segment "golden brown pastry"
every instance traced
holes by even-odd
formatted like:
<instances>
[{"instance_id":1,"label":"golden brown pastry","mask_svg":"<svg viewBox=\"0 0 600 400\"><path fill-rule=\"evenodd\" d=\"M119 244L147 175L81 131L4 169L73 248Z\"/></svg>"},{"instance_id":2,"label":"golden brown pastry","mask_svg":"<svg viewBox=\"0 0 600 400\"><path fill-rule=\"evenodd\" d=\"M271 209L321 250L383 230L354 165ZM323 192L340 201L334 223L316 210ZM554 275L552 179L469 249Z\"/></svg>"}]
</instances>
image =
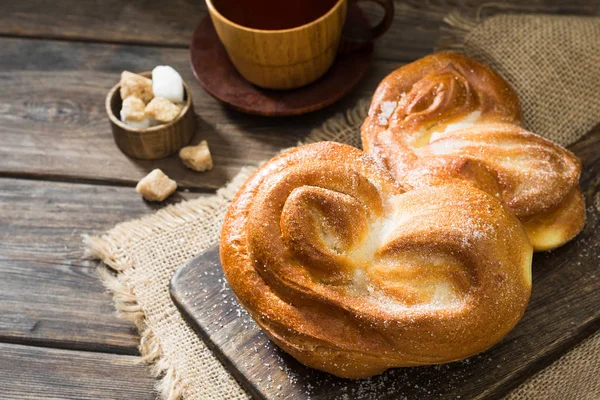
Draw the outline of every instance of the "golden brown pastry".
<instances>
[{"instance_id":1,"label":"golden brown pastry","mask_svg":"<svg viewBox=\"0 0 600 400\"><path fill-rule=\"evenodd\" d=\"M579 159L569 151L524 129L517 95L503 78L485 65L458 54L450 53L439 53L420 59L393 72L382 81L376 91L367 118L362 127L363 149L390 170L396 179L408 188L445 184L453 180L468 181L498 198L506 208L521 220L536 251L558 247L573 238L582 229L585 218L585 204L578 184L581 168Z\"/></svg>"},{"instance_id":2,"label":"golden brown pastry","mask_svg":"<svg viewBox=\"0 0 600 400\"><path fill-rule=\"evenodd\" d=\"M226 215L220 241L221 262L227 279L239 301L276 344L304 364L342 377L356 378L374 375L392 367L445 363L464 358L489 348L507 334L521 318L530 297L532 248L520 222L504 209L496 199L471 185L458 184L419 188L405 193L388 172L365 153L350 146L327 141L292 149L269 161L247 180L234 199Z\"/></svg>"}]
</instances>

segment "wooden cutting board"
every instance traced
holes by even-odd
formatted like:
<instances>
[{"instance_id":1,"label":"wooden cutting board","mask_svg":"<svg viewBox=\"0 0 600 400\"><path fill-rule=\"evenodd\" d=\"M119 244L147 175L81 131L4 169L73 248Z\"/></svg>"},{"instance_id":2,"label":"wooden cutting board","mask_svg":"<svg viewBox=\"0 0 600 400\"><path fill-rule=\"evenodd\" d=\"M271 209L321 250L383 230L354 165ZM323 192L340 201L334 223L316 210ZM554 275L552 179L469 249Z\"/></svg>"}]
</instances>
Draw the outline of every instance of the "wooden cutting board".
<instances>
[{"instance_id":1,"label":"wooden cutting board","mask_svg":"<svg viewBox=\"0 0 600 400\"><path fill-rule=\"evenodd\" d=\"M506 393L569 350L576 344L600 328L600 125L571 148L583 160L582 187L585 193L587 208L587 221L583 232L574 240L555 251L535 254L533 265L533 287L532 298L523 318L513 331L497 345L487 351L460 362L436 366L393 369L369 379L345 380L303 366L275 346L239 305L223 276L217 247L210 249L181 267L171 280L171 295L184 316L241 384L256 398L277 399L451 399L496 398Z\"/></svg>"}]
</instances>

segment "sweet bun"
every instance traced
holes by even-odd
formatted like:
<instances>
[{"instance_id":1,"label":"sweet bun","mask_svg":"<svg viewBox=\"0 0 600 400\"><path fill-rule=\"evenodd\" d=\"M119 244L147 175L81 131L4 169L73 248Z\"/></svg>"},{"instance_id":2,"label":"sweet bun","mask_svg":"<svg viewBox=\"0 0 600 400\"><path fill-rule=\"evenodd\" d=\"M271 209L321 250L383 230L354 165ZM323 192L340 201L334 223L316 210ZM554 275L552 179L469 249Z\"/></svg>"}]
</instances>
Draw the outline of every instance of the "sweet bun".
<instances>
[{"instance_id":1,"label":"sweet bun","mask_svg":"<svg viewBox=\"0 0 600 400\"><path fill-rule=\"evenodd\" d=\"M225 275L237 298L258 324L278 346L304 364L346 378L368 377L394 367L434 364L459 360L485 350L503 338L521 318L530 297L532 248L522 225L494 197L470 184L457 183L423 186L407 191L369 155L351 146L329 142L322 142L292 149L267 162L250 177L237 194L226 215L220 241L220 256Z\"/></svg>"},{"instance_id":2,"label":"sweet bun","mask_svg":"<svg viewBox=\"0 0 600 400\"><path fill-rule=\"evenodd\" d=\"M499 199L505 208L521 220L536 251L552 249L569 241L582 229L585 218L585 203L578 183L582 164L573 153L523 128L523 122L517 95L504 79L484 64L455 53L438 53L404 66L388 75L379 85L374 95L368 115L361 129L363 148L390 171L401 184L410 189L461 181L469 182Z\"/></svg>"}]
</instances>

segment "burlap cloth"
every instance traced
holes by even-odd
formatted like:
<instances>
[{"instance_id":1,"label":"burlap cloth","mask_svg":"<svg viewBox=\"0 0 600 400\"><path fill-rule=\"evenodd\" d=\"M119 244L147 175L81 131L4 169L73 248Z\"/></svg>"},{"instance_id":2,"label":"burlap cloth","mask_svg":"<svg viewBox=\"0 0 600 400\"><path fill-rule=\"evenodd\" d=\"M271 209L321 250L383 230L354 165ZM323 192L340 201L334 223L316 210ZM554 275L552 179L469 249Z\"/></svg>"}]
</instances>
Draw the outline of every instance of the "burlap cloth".
<instances>
[{"instance_id":1,"label":"burlap cloth","mask_svg":"<svg viewBox=\"0 0 600 400\"><path fill-rule=\"evenodd\" d=\"M120 315L135 322L141 334L140 352L144 361L152 364L154 373L161 378L156 386L163 399L179 399L182 395L187 399L243 399L249 397L190 328L183 321L168 294L168 283L175 269L187 260L216 243L225 211L232 197L254 168L249 166L215 195L170 206L155 213L137 220L120 224L102 236L86 239L88 254L100 259L113 270L102 270L102 279L114 295L115 304ZM591 18L544 17L534 16L495 16L479 24L456 15L450 15L447 21L451 27L444 31L442 47L452 47L489 64L511 82L521 96L526 122L530 129L564 145L574 142L600 121L600 20ZM540 372L510 394L508 399L600 399L600 333L596 333L546 369ZM365 98L353 109L328 121L320 128L310 133L305 141L334 140L360 147L359 128L365 116L369 101Z\"/></svg>"}]
</instances>

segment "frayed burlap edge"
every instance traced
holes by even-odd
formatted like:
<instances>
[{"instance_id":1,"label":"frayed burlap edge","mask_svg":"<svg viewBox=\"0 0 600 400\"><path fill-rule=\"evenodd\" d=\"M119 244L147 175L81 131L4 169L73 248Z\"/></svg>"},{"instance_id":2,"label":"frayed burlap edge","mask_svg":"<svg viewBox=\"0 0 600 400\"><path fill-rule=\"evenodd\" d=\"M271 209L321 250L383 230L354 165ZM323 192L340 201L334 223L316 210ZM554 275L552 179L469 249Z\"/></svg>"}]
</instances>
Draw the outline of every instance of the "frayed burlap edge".
<instances>
[{"instance_id":1,"label":"frayed burlap edge","mask_svg":"<svg viewBox=\"0 0 600 400\"><path fill-rule=\"evenodd\" d=\"M163 227L181 223L201 217L208 212L229 203L242 185L256 168L244 167L232 181L222 188L213 196L170 205L156 212L137 219L119 224L101 236L84 236L85 258L98 259L115 272L105 267L99 267L97 274L102 283L112 295L115 308L119 317L135 324L140 336L140 362L150 364L152 375L160 380L156 383L156 389L164 400L176 400L181 398L184 385L174 366L162 351L160 339L146 323L144 311L138 302L134 289L127 281L122 273L130 268L136 268L126 250L128 244L133 244L146 235Z\"/></svg>"}]
</instances>

